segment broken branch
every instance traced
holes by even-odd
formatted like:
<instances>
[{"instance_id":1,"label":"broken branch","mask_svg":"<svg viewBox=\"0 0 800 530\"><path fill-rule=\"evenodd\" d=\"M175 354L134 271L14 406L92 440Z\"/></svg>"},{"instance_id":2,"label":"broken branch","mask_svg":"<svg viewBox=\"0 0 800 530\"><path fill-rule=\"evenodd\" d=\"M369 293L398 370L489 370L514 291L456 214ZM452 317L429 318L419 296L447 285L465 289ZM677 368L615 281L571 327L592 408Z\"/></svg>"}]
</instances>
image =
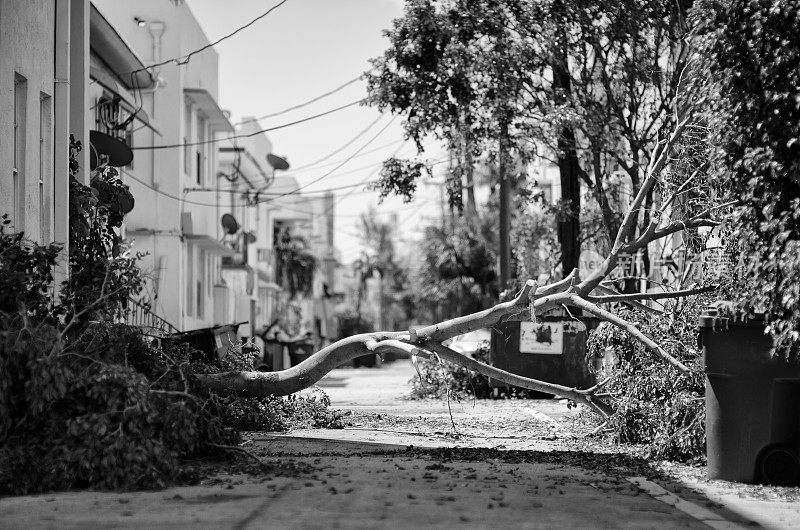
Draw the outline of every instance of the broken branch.
<instances>
[{"instance_id":1,"label":"broken branch","mask_svg":"<svg viewBox=\"0 0 800 530\"><path fill-rule=\"evenodd\" d=\"M639 330L633 324L610 312L605 310L594 304L576 295L570 296L570 303L600 318L609 322L625 331L642 343L648 349L653 351L683 373L688 373L689 369L682 363L668 353L659 345Z\"/></svg>"}]
</instances>

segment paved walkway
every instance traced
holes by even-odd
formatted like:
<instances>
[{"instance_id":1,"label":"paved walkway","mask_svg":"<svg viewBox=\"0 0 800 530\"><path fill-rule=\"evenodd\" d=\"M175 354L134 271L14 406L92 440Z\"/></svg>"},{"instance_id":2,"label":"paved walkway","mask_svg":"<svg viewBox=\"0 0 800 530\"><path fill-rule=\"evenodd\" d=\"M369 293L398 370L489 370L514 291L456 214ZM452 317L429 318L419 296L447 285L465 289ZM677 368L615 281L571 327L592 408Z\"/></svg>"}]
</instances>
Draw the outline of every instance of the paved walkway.
<instances>
[{"instance_id":1,"label":"paved walkway","mask_svg":"<svg viewBox=\"0 0 800 530\"><path fill-rule=\"evenodd\" d=\"M446 403L438 401L407 401L408 381L414 372L407 362L400 361L377 369L342 369L334 371L321 383L337 408L351 411L346 429L301 431L285 434L253 434L248 447L265 463L278 463L285 471L281 476L219 475L199 486L175 488L155 492L113 493L78 492L0 499L0 528L400 528L449 527L482 528L499 526L530 528L740 528L760 525L769 528L800 528L800 503L785 500L793 492L772 488L745 487L702 480L702 473L664 473L641 459L580 449L580 441L571 435L570 418L576 413L557 400L451 403L454 432Z\"/></svg>"}]
</instances>

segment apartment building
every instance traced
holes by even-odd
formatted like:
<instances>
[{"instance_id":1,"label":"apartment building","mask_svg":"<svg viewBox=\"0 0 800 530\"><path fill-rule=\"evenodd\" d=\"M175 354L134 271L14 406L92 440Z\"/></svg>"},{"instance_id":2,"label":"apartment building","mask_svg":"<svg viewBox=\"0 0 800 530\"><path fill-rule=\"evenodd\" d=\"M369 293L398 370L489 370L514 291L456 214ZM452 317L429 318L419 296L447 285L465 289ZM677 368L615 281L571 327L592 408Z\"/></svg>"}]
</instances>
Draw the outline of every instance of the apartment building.
<instances>
[{"instance_id":1,"label":"apartment building","mask_svg":"<svg viewBox=\"0 0 800 530\"><path fill-rule=\"evenodd\" d=\"M258 330L269 324L275 311L277 293L280 288L274 281L274 267L273 239L269 221L269 212L271 208L263 194L271 187L275 177L275 170L267 158L272 154L272 144L266 135L258 132L260 126L254 117L245 116L237 127L237 136L245 136L238 141L221 143L218 148L221 168L218 174L216 197L227 218L226 225L234 230L223 229L222 241L234 251L232 255L224 257L222 264L222 283L215 288L215 312L218 321L248 321L248 336L254 336Z\"/></svg>"},{"instance_id":2,"label":"apartment building","mask_svg":"<svg viewBox=\"0 0 800 530\"><path fill-rule=\"evenodd\" d=\"M80 71L83 40L88 41L88 31L83 31L88 24L88 1L68 0L4 0L0 5L0 133L0 214L9 215L11 229L25 232L27 237L40 243L57 242L66 245L68 241L68 167L70 114L83 114L84 108L79 103L75 109L70 99L71 79L81 79L88 73Z\"/></svg>"},{"instance_id":3,"label":"apartment building","mask_svg":"<svg viewBox=\"0 0 800 530\"><path fill-rule=\"evenodd\" d=\"M134 94L138 107L147 114L150 127L139 127L127 139L135 154L133 166L123 168L123 175L136 200L136 206L126 219L126 237L133 243L133 250L148 253L141 264L150 277L144 298L154 313L182 331L215 325L214 304L215 286L221 283L222 258L234 252L220 241L220 220L222 209L213 196L197 190L216 187L219 167L215 138L235 132L226 114L218 104L219 57L214 49L187 58L189 53L210 42L188 7L184 3L165 0L145 0L124 3L111 0L96 0L94 4L125 41L151 66L172 58L185 58L152 68L150 72L156 82L152 88L137 87Z\"/></svg>"},{"instance_id":4,"label":"apartment building","mask_svg":"<svg viewBox=\"0 0 800 530\"><path fill-rule=\"evenodd\" d=\"M158 0L120 2L113 0L4 0L0 5L0 110L3 123L0 150L0 212L9 214L12 230L24 230L29 238L42 242L68 242L69 136L82 143L77 178L87 185L102 154L96 139L109 138L133 152L133 161L117 169L137 201L134 210L126 217L123 233L135 252L146 253L140 265L149 276L143 299L154 316L168 323L170 329L187 330L246 321L240 332L247 337L271 321L287 297L275 276L274 238L276 230L289 225L308 240L319 263L313 298L304 302L312 327L324 328L325 312L317 302L332 284L337 261L333 245L333 197L302 197L295 179L276 181L276 171L268 160L273 146L264 133L231 142L230 135L254 133L259 127L257 120L244 120L237 130L219 103L219 58L213 47L192 55L210 42L185 2Z\"/></svg>"}]
</instances>

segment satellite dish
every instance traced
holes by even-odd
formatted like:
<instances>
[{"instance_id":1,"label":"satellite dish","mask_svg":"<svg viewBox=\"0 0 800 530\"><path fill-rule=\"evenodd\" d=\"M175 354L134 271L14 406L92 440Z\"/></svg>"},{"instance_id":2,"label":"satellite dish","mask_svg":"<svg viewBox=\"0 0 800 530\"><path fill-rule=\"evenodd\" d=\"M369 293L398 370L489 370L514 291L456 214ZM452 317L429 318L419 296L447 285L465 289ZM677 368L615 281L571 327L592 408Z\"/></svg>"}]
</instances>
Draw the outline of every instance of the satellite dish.
<instances>
[{"instance_id":1,"label":"satellite dish","mask_svg":"<svg viewBox=\"0 0 800 530\"><path fill-rule=\"evenodd\" d=\"M233 216L233 215L226 213L221 218L221 224L225 230L227 234L235 234L239 229L239 224Z\"/></svg>"},{"instance_id":2,"label":"satellite dish","mask_svg":"<svg viewBox=\"0 0 800 530\"><path fill-rule=\"evenodd\" d=\"M247 244L251 244L256 243L257 239L256 235L251 232L248 231L243 233L244 238L247 243Z\"/></svg>"},{"instance_id":3,"label":"satellite dish","mask_svg":"<svg viewBox=\"0 0 800 530\"><path fill-rule=\"evenodd\" d=\"M276 170L286 170L290 168L290 165L286 159L270 153L267 156L267 160L272 167Z\"/></svg>"},{"instance_id":4,"label":"satellite dish","mask_svg":"<svg viewBox=\"0 0 800 530\"><path fill-rule=\"evenodd\" d=\"M94 170L100 164L101 155L105 155L108 161L108 165L118 167L129 165L133 160L133 152L125 143L118 139L95 130L89 131L91 148L90 155L90 169Z\"/></svg>"}]
</instances>

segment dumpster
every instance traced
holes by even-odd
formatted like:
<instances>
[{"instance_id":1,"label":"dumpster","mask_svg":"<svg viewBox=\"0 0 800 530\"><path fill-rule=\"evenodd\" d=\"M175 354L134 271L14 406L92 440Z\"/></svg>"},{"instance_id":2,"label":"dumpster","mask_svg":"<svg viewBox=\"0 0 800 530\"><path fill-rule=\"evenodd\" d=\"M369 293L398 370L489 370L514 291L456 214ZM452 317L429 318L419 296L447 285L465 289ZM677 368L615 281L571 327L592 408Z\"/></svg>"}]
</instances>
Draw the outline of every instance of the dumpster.
<instances>
[{"instance_id":1,"label":"dumpster","mask_svg":"<svg viewBox=\"0 0 800 530\"><path fill-rule=\"evenodd\" d=\"M283 352L284 344L283 342L273 339L264 339L264 351L262 363L262 367L258 368L262 371L276 371L282 369ZM281 362L280 366L276 363Z\"/></svg>"},{"instance_id":2,"label":"dumpster","mask_svg":"<svg viewBox=\"0 0 800 530\"><path fill-rule=\"evenodd\" d=\"M238 327L247 322L240 322L232 324L215 326L177 333L171 335L163 340L186 343L191 347L202 354L202 359L197 359L207 363L224 358L231 347L235 347L239 342L239 338L237 333Z\"/></svg>"},{"instance_id":3,"label":"dumpster","mask_svg":"<svg viewBox=\"0 0 800 530\"><path fill-rule=\"evenodd\" d=\"M306 360L308 358L314 353L315 348L313 342L303 341L296 342L291 342L287 343L290 362L290 366L295 366Z\"/></svg>"},{"instance_id":4,"label":"dumpster","mask_svg":"<svg viewBox=\"0 0 800 530\"><path fill-rule=\"evenodd\" d=\"M800 484L800 365L773 357L770 352L772 345L771 338L764 334L764 317L745 319L721 315L717 308L711 307L703 311L699 318L699 339L705 362L707 459L709 478L748 483L765 483L779 485Z\"/></svg>"},{"instance_id":5,"label":"dumpster","mask_svg":"<svg viewBox=\"0 0 800 530\"><path fill-rule=\"evenodd\" d=\"M491 357L492 365L503 370L519 375L571 387L588 388L595 384L594 375L590 372L586 360L586 342L589 331L598 326L599 320L592 317L581 317L577 319L554 316L541 318L534 322L523 322L515 321L502 323L492 328L491 341ZM490 378L490 386L505 388L505 383Z\"/></svg>"}]
</instances>

